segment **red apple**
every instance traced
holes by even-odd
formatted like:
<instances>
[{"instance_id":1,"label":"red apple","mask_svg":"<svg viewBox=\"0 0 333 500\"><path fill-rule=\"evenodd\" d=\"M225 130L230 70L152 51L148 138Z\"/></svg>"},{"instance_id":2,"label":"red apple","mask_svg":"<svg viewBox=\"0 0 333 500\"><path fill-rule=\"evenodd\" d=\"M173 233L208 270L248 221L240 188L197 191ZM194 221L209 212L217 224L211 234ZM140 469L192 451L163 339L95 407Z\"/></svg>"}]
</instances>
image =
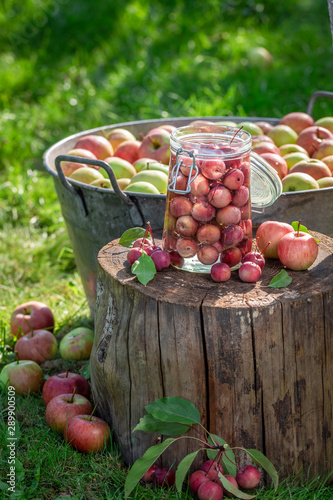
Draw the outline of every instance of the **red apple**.
<instances>
[{"instance_id":1,"label":"red apple","mask_svg":"<svg viewBox=\"0 0 333 500\"><path fill-rule=\"evenodd\" d=\"M169 163L170 153L170 133L163 129L158 129L154 132L148 133L143 139L141 144L139 153L139 157L148 157L167 165Z\"/></svg>"},{"instance_id":2,"label":"red apple","mask_svg":"<svg viewBox=\"0 0 333 500\"><path fill-rule=\"evenodd\" d=\"M15 351L17 352L19 360L30 360L34 361L38 364L41 364L48 360L55 358L57 354L58 344L54 334L46 330L39 329L41 330L34 330L19 338L15 346Z\"/></svg>"},{"instance_id":3,"label":"red apple","mask_svg":"<svg viewBox=\"0 0 333 500\"><path fill-rule=\"evenodd\" d=\"M39 392L42 388L44 380L44 375L42 370L38 364L30 360L23 360L19 361L15 361L8 364L3 368L0 374L0 387L4 388L10 386L15 387L16 394L23 395Z\"/></svg>"},{"instance_id":4,"label":"red apple","mask_svg":"<svg viewBox=\"0 0 333 500\"><path fill-rule=\"evenodd\" d=\"M318 126L311 126L303 130L299 135L296 141L297 145L301 146L308 152L309 156L312 156L316 150L317 150L323 139L333 138L333 134L325 128Z\"/></svg>"},{"instance_id":5,"label":"red apple","mask_svg":"<svg viewBox=\"0 0 333 500\"><path fill-rule=\"evenodd\" d=\"M111 144L113 148L114 152L118 146L123 142L127 140L136 140L134 135L126 129L122 128L116 128L111 130L111 131L107 133L107 138Z\"/></svg>"},{"instance_id":6,"label":"red apple","mask_svg":"<svg viewBox=\"0 0 333 500\"><path fill-rule=\"evenodd\" d=\"M281 180L286 176L288 172L288 168L287 163L284 158L277 154L271 153L264 153L260 156L264 159L275 169L278 175Z\"/></svg>"},{"instance_id":7,"label":"red apple","mask_svg":"<svg viewBox=\"0 0 333 500\"><path fill-rule=\"evenodd\" d=\"M60 355L63 359L70 360L84 360L89 359L91 351L93 346L94 338L94 333L91 329L84 327L79 327L74 329L65 335L60 342L59 349Z\"/></svg>"},{"instance_id":8,"label":"red apple","mask_svg":"<svg viewBox=\"0 0 333 500\"><path fill-rule=\"evenodd\" d=\"M287 125L293 129L298 135L305 129L314 125L314 120L309 114L302 112L292 112L287 114L280 120L279 124Z\"/></svg>"},{"instance_id":9,"label":"red apple","mask_svg":"<svg viewBox=\"0 0 333 500\"><path fill-rule=\"evenodd\" d=\"M282 264L293 271L306 270L313 264L317 257L318 253L318 245L314 238L308 233L298 231L284 235L280 240L278 246L278 256Z\"/></svg>"},{"instance_id":10,"label":"red apple","mask_svg":"<svg viewBox=\"0 0 333 500\"><path fill-rule=\"evenodd\" d=\"M280 240L285 234L294 232L293 228L290 224L274 221L265 221L258 227L256 235L256 241L259 249L263 254L264 258L278 258L278 254L277 250L278 244Z\"/></svg>"},{"instance_id":11,"label":"red apple","mask_svg":"<svg viewBox=\"0 0 333 500\"><path fill-rule=\"evenodd\" d=\"M113 155L113 150L112 146L108 140L103 136L90 134L92 135L87 135L78 139L75 145L75 149L79 148L86 149L90 151L99 159L103 160L108 157Z\"/></svg>"},{"instance_id":12,"label":"red apple","mask_svg":"<svg viewBox=\"0 0 333 500\"><path fill-rule=\"evenodd\" d=\"M54 317L52 312L46 304L38 301L29 301L16 307L11 316L10 325L11 332L13 336L21 337L23 335L33 330L42 329L46 329L53 332L54 324Z\"/></svg>"},{"instance_id":13,"label":"red apple","mask_svg":"<svg viewBox=\"0 0 333 500\"><path fill-rule=\"evenodd\" d=\"M84 453L96 452L104 448L104 447L108 442L110 438L110 429L108 424L103 419L90 415L78 415L73 417L70 421L67 429L65 429L64 434L65 439L71 446Z\"/></svg>"},{"instance_id":14,"label":"red apple","mask_svg":"<svg viewBox=\"0 0 333 500\"><path fill-rule=\"evenodd\" d=\"M263 141L261 142L255 143L253 147L252 146L252 151L260 155L264 153L273 153L278 155L281 156L281 154L280 150L273 142Z\"/></svg>"},{"instance_id":15,"label":"red apple","mask_svg":"<svg viewBox=\"0 0 333 500\"><path fill-rule=\"evenodd\" d=\"M261 477L259 470L255 467L250 465L246 465L239 469L236 475L236 481L240 487L247 490L251 490L255 488L259 484Z\"/></svg>"},{"instance_id":16,"label":"red apple","mask_svg":"<svg viewBox=\"0 0 333 500\"><path fill-rule=\"evenodd\" d=\"M46 381L44 385L42 394L44 402L46 405L55 397L59 395L64 394L72 393L74 388L76 387L76 393L85 396L88 400L90 397L90 386L88 381L81 375L76 373L69 372L65 372L57 375L53 375Z\"/></svg>"},{"instance_id":17,"label":"red apple","mask_svg":"<svg viewBox=\"0 0 333 500\"><path fill-rule=\"evenodd\" d=\"M289 169L289 174L296 172L301 172L309 175L317 180L323 177L327 177L331 176L331 172L329 168L325 163L320 160L312 158L302 160L298 162Z\"/></svg>"},{"instance_id":18,"label":"red apple","mask_svg":"<svg viewBox=\"0 0 333 500\"><path fill-rule=\"evenodd\" d=\"M114 152L114 156L117 157L122 158L122 159L127 161L132 164L137 160L139 159L139 151L141 144L141 142L136 140L126 140L119 145Z\"/></svg>"},{"instance_id":19,"label":"red apple","mask_svg":"<svg viewBox=\"0 0 333 500\"><path fill-rule=\"evenodd\" d=\"M73 417L77 415L90 415L92 411L92 405L88 399L80 394L76 394L74 393L62 394L53 398L47 405L46 408L45 419L49 426L55 431L59 433L64 433L65 429Z\"/></svg>"},{"instance_id":20,"label":"red apple","mask_svg":"<svg viewBox=\"0 0 333 500\"><path fill-rule=\"evenodd\" d=\"M274 126L270 123L265 121L256 121L255 124L261 128L263 130L264 134L268 134L268 133L273 127Z\"/></svg>"},{"instance_id":21,"label":"red apple","mask_svg":"<svg viewBox=\"0 0 333 500\"><path fill-rule=\"evenodd\" d=\"M321 160L326 157L333 154L333 138L331 139L323 139L319 146L317 150L313 153L312 158L315 158Z\"/></svg>"}]
</instances>

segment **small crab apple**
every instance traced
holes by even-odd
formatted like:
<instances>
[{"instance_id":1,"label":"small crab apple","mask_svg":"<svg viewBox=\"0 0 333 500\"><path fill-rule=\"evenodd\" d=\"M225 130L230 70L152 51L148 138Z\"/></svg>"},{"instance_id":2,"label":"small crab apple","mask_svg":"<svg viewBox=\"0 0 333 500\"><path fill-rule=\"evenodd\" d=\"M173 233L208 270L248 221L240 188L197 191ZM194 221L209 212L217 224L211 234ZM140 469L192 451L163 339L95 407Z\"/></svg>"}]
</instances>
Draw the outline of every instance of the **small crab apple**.
<instances>
[{"instance_id":1,"label":"small crab apple","mask_svg":"<svg viewBox=\"0 0 333 500\"><path fill-rule=\"evenodd\" d=\"M244 182L244 176L243 172L239 169L230 169L224 176L222 180L224 187L225 185L228 189L235 190L242 186Z\"/></svg>"},{"instance_id":2,"label":"small crab apple","mask_svg":"<svg viewBox=\"0 0 333 500\"><path fill-rule=\"evenodd\" d=\"M232 197L232 204L238 207L240 207L244 206L247 202L249 198L249 188L244 185L234 191L234 195Z\"/></svg>"},{"instance_id":3,"label":"small crab apple","mask_svg":"<svg viewBox=\"0 0 333 500\"><path fill-rule=\"evenodd\" d=\"M251 251L244 255L242 262L249 262L247 261L253 262L260 266L262 270L265 265L265 259L263 255L264 250L265 250L270 243L271 242L268 242L265 248L260 252L256 250L257 251Z\"/></svg>"},{"instance_id":4,"label":"small crab apple","mask_svg":"<svg viewBox=\"0 0 333 500\"><path fill-rule=\"evenodd\" d=\"M205 265L211 265L215 263L218 259L219 257L219 253L217 249L213 246L211 245L205 244L201 246L200 246L197 253L197 257L200 262Z\"/></svg>"},{"instance_id":5,"label":"small crab apple","mask_svg":"<svg viewBox=\"0 0 333 500\"><path fill-rule=\"evenodd\" d=\"M209 479L213 479L218 476L219 471L223 474L223 472L224 472L222 464L216 461L216 460L211 459L206 461L201 465L200 470L202 470L206 472Z\"/></svg>"},{"instance_id":6,"label":"small crab apple","mask_svg":"<svg viewBox=\"0 0 333 500\"><path fill-rule=\"evenodd\" d=\"M198 228L196 235L197 238L200 243L212 244L216 242L220 239L221 233L220 229L218 226L211 224L204 224Z\"/></svg>"},{"instance_id":7,"label":"small crab apple","mask_svg":"<svg viewBox=\"0 0 333 500\"><path fill-rule=\"evenodd\" d=\"M232 247L223 251L220 258L221 262L226 264L231 268L235 266L241 262L242 258L242 254L241 250L237 247Z\"/></svg>"},{"instance_id":8,"label":"small crab apple","mask_svg":"<svg viewBox=\"0 0 333 500\"><path fill-rule=\"evenodd\" d=\"M202 483L209 481L209 479L206 474L205 471L201 470L196 470L190 475L189 480L189 488L192 493L196 494L198 490L198 489Z\"/></svg>"},{"instance_id":9,"label":"small crab apple","mask_svg":"<svg viewBox=\"0 0 333 500\"><path fill-rule=\"evenodd\" d=\"M198 174L196 178L191 182L191 193L196 196L202 196L207 195L210 191L210 187L208 179L201 174Z\"/></svg>"},{"instance_id":10,"label":"small crab apple","mask_svg":"<svg viewBox=\"0 0 333 500\"><path fill-rule=\"evenodd\" d=\"M181 269L183 267L184 263L184 258L176 251L173 251L169 252L171 266L172 264L173 266Z\"/></svg>"},{"instance_id":11,"label":"small crab apple","mask_svg":"<svg viewBox=\"0 0 333 500\"><path fill-rule=\"evenodd\" d=\"M232 475L226 474L224 476L225 480L226 478L236 489L240 489L239 488L238 484L236 480ZM229 497L233 498L233 495L226 490L223 486L221 481L219 477L218 476L215 480L216 483L220 485L223 489L224 496L229 498Z\"/></svg>"},{"instance_id":12,"label":"small crab apple","mask_svg":"<svg viewBox=\"0 0 333 500\"><path fill-rule=\"evenodd\" d=\"M242 241L244 237L244 233L242 227L238 226L240 225L231 224L223 230L224 241L225 247L234 246L238 244Z\"/></svg>"},{"instance_id":13,"label":"small crab apple","mask_svg":"<svg viewBox=\"0 0 333 500\"><path fill-rule=\"evenodd\" d=\"M142 247L144 245L151 246L152 244L152 242L147 238L139 238L133 242L133 247Z\"/></svg>"},{"instance_id":14,"label":"small crab apple","mask_svg":"<svg viewBox=\"0 0 333 500\"><path fill-rule=\"evenodd\" d=\"M193 205L192 210L192 217L199 222L208 222L212 220L214 218L215 214L215 209L213 206L206 202L198 202Z\"/></svg>"},{"instance_id":15,"label":"small crab apple","mask_svg":"<svg viewBox=\"0 0 333 500\"><path fill-rule=\"evenodd\" d=\"M161 270L166 268L169 267L170 263L170 258L169 253L163 250L158 250L158 249L153 252L152 251L151 257L155 265L157 271L161 271Z\"/></svg>"},{"instance_id":16,"label":"small crab apple","mask_svg":"<svg viewBox=\"0 0 333 500\"><path fill-rule=\"evenodd\" d=\"M138 260L145 251L140 247L132 247L127 254L127 260L130 265L131 265L137 260Z\"/></svg>"},{"instance_id":17,"label":"small crab apple","mask_svg":"<svg viewBox=\"0 0 333 500\"><path fill-rule=\"evenodd\" d=\"M223 489L220 485L210 480L205 482L204 482L200 485L198 489L197 494L199 500L222 500L223 496Z\"/></svg>"},{"instance_id":18,"label":"small crab apple","mask_svg":"<svg viewBox=\"0 0 333 500\"><path fill-rule=\"evenodd\" d=\"M190 238L179 238L177 241L176 245L176 249L180 256L186 258L190 258L195 256L197 252L198 248L198 244L197 243L194 239L189 237Z\"/></svg>"},{"instance_id":19,"label":"small crab apple","mask_svg":"<svg viewBox=\"0 0 333 500\"><path fill-rule=\"evenodd\" d=\"M153 464L145 473L142 477L142 480L145 482L151 482L154 480L154 476L156 471L158 468L159 467L155 464Z\"/></svg>"},{"instance_id":20,"label":"small crab apple","mask_svg":"<svg viewBox=\"0 0 333 500\"><path fill-rule=\"evenodd\" d=\"M197 232L198 226L198 222L194 220L192 216L188 215L183 215L185 216L181 216L177 219L176 226L176 232L182 236L192 236Z\"/></svg>"},{"instance_id":21,"label":"small crab apple","mask_svg":"<svg viewBox=\"0 0 333 500\"><path fill-rule=\"evenodd\" d=\"M217 208L222 208L227 206L231 203L232 197L231 191L226 187L221 184L216 184L216 185L212 187L207 197L208 202L212 205Z\"/></svg>"},{"instance_id":22,"label":"small crab apple","mask_svg":"<svg viewBox=\"0 0 333 500\"><path fill-rule=\"evenodd\" d=\"M259 484L261 477L259 470L255 467L251 465L246 465L238 470L236 477L236 480L238 484L242 489L251 490L255 488Z\"/></svg>"},{"instance_id":23,"label":"small crab apple","mask_svg":"<svg viewBox=\"0 0 333 500\"><path fill-rule=\"evenodd\" d=\"M158 468L155 470L154 477L154 482L159 486L166 486L170 487L174 485L175 481L175 474L173 470L172 469L164 468Z\"/></svg>"},{"instance_id":24,"label":"small crab apple","mask_svg":"<svg viewBox=\"0 0 333 500\"><path fill-rule=\"evenodd\" d=\"M190 215L193 206L190 200L187 198L183 196L175 196L170 202L170 210L172 215L177 218L183 215Z\"/></svg>"},{"instance_id":25,"label":"small crab apple","mask_svg":"<svg viewBox=\"0 0 333 500\"><path fill-rule=\"evenodd\" d=\"M225 173L225 169L226 169L224 161L220 159L221 160L202 160L199 165L202 174L207 178L211 180L215 180L221 178L224 173Z\"/></svg>"},{"instance_id":26,"label":"small crab apple","mask_svg":"<svg viewBox=\"0 0 333 500\"><path fill-rule=\"evenodd\" d=\"M261 275L261 267L253 262L247 261L249 262L244 262L240 267L238 271L239 277L243 282L247 282L250 283L258 281Z\"/></svg>"},{"instance_id":27,"label":"small crab apple","mask_svg":"<svg viewBox=\"0 0 333 500\"><path fill-rule=\"evenodd\" d=\"M237 224L240 222L241 218L241 212L239 208L233 205L228 205L227 207L221 208L217 211L216 215L216 219L219 224L227 226L231 224Z\"/></svg>"},{"instance_id":28,"label":"small crab apple","mask_svg":"<svg viewBox=\"0 0 333 500\"><path fill-rule=\"evenodd\" d=\"M231 271L229 266L227 264L223 263L216 263L211 267L210 274L212 279L216 282L224 282L230 279L231 275Z\"/></svg>"}]
</instances>

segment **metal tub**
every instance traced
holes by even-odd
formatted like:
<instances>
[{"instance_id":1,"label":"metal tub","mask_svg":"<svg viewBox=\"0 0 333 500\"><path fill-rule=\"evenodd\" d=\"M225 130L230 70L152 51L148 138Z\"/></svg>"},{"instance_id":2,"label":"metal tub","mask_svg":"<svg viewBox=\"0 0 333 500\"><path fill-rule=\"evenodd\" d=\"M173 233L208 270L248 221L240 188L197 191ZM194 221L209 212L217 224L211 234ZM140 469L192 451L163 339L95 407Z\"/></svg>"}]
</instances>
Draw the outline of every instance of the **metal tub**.
<instances>
[{"instance_id":1,"label":"metal tub","mask_svg":"<svg viewBox=\"0 0 333 500\"><path fill-rule=\"evenodd\" d=\"M163 230L166 195L142 194L125 194L118 189L113 180L114 190L100 188L75 181L68 182L59 166L60 160L55 159L71 150L79 138L88 134L101 134L115 128L125 128L133 133L136 137L161 124L170 124L179 127L189 124L193 120L203 120L216 121L229 120L234 122L263 120L276 125L280 120L260 117L192 117L188 118L161 119L126 122L84 131L61 140L48 149L43 156L43 164L48 173L52 175L78 269L92 315L94 309L97 266L97 256L100 249L110 241L121 236L126 229L136 226L144 227L147 221L151 223L153 230ZM275 203L261 212L253 212L252 218L255 225L267 220L276 220L290 222L301 219L302 223L309 228L333 237L333 188L322 188L324 189L290 193L283 193Z\"/></svg>"}]
</instances>

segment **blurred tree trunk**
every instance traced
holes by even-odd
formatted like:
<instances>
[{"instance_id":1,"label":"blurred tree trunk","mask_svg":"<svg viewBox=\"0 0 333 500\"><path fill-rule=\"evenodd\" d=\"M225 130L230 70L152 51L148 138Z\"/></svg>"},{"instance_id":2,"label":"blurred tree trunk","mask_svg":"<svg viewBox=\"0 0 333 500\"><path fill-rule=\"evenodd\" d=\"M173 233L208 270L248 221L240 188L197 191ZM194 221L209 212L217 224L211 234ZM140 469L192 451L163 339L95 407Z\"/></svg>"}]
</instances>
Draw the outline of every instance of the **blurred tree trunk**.
<instances>
[{"instance_id":1,"label":"blurred tree trunk","mask_svg":"<svg viewBox=\"0 0 333 500\"><path fill-rule=\"evenodd\" d=\"M333 39L333 0L328 0L328 7L330 18L330 25L332 37Z\"/></svg>"}]
</instances>

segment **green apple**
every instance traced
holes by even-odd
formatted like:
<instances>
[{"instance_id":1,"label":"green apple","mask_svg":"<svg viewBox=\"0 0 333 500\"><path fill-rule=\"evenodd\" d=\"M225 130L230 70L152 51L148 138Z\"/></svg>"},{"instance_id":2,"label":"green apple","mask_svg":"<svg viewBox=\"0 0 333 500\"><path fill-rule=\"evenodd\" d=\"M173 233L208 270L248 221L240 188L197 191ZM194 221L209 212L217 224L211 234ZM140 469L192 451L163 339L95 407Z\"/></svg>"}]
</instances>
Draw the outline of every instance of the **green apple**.
<instances>
[{"instance_id":1,"label":"green apple","mask_svg":"<svg viewBox=\"0 0 333 500\"><path fill-rule=\"evenodd\" d=\"M266 134L271 138L278 147L280 147L285 144L295 144L298 137L298 134L290 127L287 125L279 124L275 126Z\"/></svg>"},{"instance_id":2,"label":"green apple","mask_svg":"<svg viewBox=\"0 0 333 500\"><path fill-rule=\"evenodd\" d=\"M287 164L288 168L289 171L291 167L302 160L310 159L309 158L307 153L298 152L294 152L284 155L283 157Z\"/></svg>"},{"instance_id":3,"label":"green apple","mask_svg":"<svg viewBox=\"0 0 333 500\"><path fill-rule=\"evenodd\" d=\"M29 360L21 360L19 361L15 361L5 365L0 374L0 388L14 387L16 394L23 395L39 392L42 388L44 381L44 375L42 369L35 361Z\"/></svg>"},{"instance_id":4,"label":"green apple","mask_svg":"<svg viewBox=\"0 0 333 500\"><path fill-rule=\"evenodd\" d=\"M133 165L126 160L123 159L118 157L110 157L105 160L108 164L109 164L113 171L115 175L116 179L124 178L128 178L130 179L136 174L136 170Z\"/></svg>"},{"instance_id":5,"label":"green apple","mask_svg":"<svg viewBox=\"0 0 333 500\"><path fill-rule=\"evenodd\" d=\"M113 189L111 183L110 179L102 178L104 179L99 179L95 180L89 184L91 185L103 188Z\"/></svg>"},{"instance_id":6,"label":"green apple","mask_svg":"<svg viewBox=\"0 0 333 500\"><path fill-rule=\"evenodd\" d=\"M130 183L130 179L126 178L119 178L121 179L117 179L118 186L119 186L121 190L124 190Z\"/></svg>"},{"instance_id":7,"label":"green apple","mask_svg":"<svg viewBox=\"0 0 333 500\"><path fill-rule=\"evenodd\" d=\"M283 192L289 192L302 191L312 189L319 189L318 182L314 178L309 175L305 173L299 172L290 173L285 176L282 180Z\"/></svg>"},{"instance_id":8,"label":"green apple","mask_svg":"<svg viewBox=\"0 0 333 500\"><path fill-rule=\"evenodd\" d=\"M217 125L224 126L233 128L237 128L238 126L239 125L235 122L227 120L221 120L223 121L218 121L214 123Z\"/></svg>"},{"instance_id":9,"label":"green apple","mask_svg":"<svg viewBox=\"0 0 333 500\"><path fill-rule=\"evenodd\" d=\"M318 126L328 129L329 131L333 133L333 117L329 116L325 117L323 117L319 119L315 122L315 125Z\"/></svg>"},{"instance_id":10,"label":"green apple","mask_svg":"<svg viewBox=\"0 0 333 500\"><path fill-rule=\"evenodd\" d=\"M129 186L133 183L140 182L147 182L155 186L160 193L164 194L167 192L168 180L168 175L163 172L155 170L145 170L141 171L132 177L131 182Z\"/></svg>"},{"instance_id":11,"label":"green apple","mask_svg":"<svg viewBox=\"0 0 333 500\"><path fill-rule=\"evenodd\" d=\"M301 146L300 146L297 144L283 144L283 145L279 147L281 155L282 156L284 156L288 154L296 152L300 152L305 154L308 156L309 156L307 151Z\"/></svg>"},{"instance_id":12,"label":"green apple","mask_svg":"<svg viewBox=\"0 0 333 500\"><path fill-rule=\"evenodd\" d=\"M84 360L89 359L93 344L94 340L94 333L91 329L84 327L79 327L74 329L65 335L60 342L59 349L60 355L63 359L68 360Z\"/></svg>"},{"instance_id":13,"label":"green apple","mask_svg":"<svg viewBox=\"0 0 333 500\"><path fill-rule=\"evenodd\" d=\"M155 160L148 158L141 158L137 160L133 163L133 165L137 172L137 173L143 170L159 170L167 174L168 176L169 170L169 166Z\"/></svg>"},{"instance_id":14,"label":"green apple","mask_svg":"<svg viewBox=\"0 0 333 500\"><path fill-rule=\"evenodd\" d=\"M140 181L142 182L137 182L131 183L123 190L126 192L134 192L143 193L160 194L158 190L155 186L148 182L144 182Z\"/></svg>"},{"instance_id":15,"label":"green apple","mask_svg":"<svg viewBox=\"0 0 333 500\"><path fill-rule=\"evenodd\" d=\"M329 187L333 187L333 177L324 177L320 179L319 178L317 182L320 188Z\"/></svg>"},{"instance_id":16,"label":"green apple","mask_svg":"<svg viewBox=\"0 0 333 500\"><path fill-rule=\"evenodd\" d=\"M85 167L78 168L80 169L74 171L69 177L71 179L87 184L89 184L95 180L98 180L103 179L103 175L97 170L94 168L90 168L92 167L85 166Z\"/></svg>"},{"instance_id":17,"label":"green apple","mask_svg":"<svg viewBox=\"0 0 333 500\"><path fill-rule=\"evenodd\" d=\"M118 146L123 142L126 140L131 140L135 141L136 139L134 135L129 131L127 129L121 128L115 128L117 129L113 129L108 133L107 134L107 138L111 144L113 148L114 152Z\"/></svg>"},{"instance_id":18,"label":"green apple","mask_svg":"<svg viewBox=\"0 0 333 500\"><path fill-rule=\"evenodd\" d=\"M262 135L264 134L262 129L256 124L252 122L248 121L244 121L239 123L235 126L238 128L243 127L243 131L244 130L248 132L252 135Z\"/></svg>"}]
</instances>

